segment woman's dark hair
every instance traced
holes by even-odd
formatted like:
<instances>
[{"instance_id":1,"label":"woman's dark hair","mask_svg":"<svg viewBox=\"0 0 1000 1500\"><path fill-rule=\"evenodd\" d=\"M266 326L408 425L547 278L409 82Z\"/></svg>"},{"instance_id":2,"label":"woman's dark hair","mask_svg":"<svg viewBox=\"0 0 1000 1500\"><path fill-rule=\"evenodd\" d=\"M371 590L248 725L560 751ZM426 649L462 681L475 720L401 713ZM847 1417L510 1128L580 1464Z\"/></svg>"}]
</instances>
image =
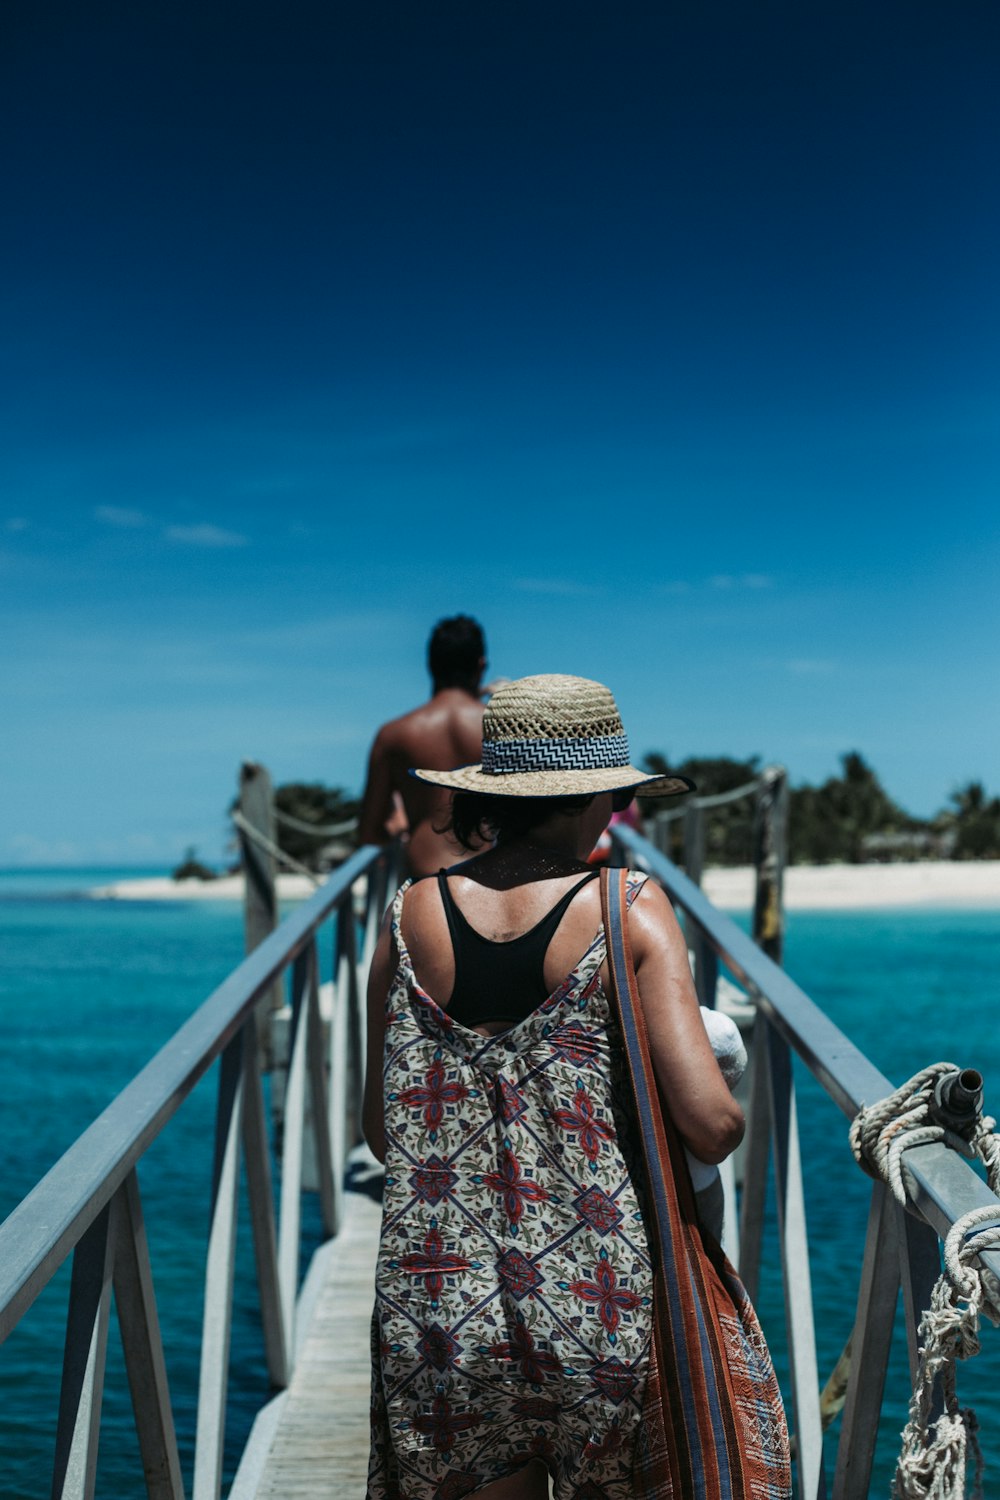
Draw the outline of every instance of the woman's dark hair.
<instances>
[{"instance_id":1,"label":"woman's dark hair","mask_svg":"<svg viewBox=\"0 0 1000 1500\"><path fill-rule=\"evenodd\" d=\"M474 849L495 840L499 843L525 836L545 822L557 811L583 811L593 801L593 796L527 797L463 791L456 791L453 797L451 815L446 827L465 848Z\"/></svg>"}]
</instances>

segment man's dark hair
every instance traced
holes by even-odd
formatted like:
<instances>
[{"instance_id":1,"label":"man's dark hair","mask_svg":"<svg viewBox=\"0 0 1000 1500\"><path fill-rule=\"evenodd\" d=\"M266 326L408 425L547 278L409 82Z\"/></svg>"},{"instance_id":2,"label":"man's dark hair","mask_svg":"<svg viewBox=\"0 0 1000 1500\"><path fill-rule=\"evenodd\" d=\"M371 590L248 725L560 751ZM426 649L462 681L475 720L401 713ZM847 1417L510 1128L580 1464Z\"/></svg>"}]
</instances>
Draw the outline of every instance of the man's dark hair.
<instances>
[{"instance_id":1,"label":"man's dark hair","mask_svg":"<svg viewBox=\"0 0 1000 1500\"><path fill-rule=\"evenodd\" d=\"M428 667L435 688L461 687L473 690L478 686L482 662L486 655L485 640L481 626L470 616L458 615L438 622L431 635L428 647Z\"/></svg>"}]
</instances>

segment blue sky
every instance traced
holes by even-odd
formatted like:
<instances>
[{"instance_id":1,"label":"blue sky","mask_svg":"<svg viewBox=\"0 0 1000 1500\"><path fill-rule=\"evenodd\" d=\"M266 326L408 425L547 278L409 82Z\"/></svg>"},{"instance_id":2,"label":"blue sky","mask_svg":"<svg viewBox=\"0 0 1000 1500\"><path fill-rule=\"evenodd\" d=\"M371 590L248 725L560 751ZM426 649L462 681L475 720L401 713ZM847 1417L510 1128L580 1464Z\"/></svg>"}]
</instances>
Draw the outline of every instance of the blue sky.
<instances>
[{"instance_id":1,"label":"blue sky","mask_svg":"<svg viewBox=\"0 0 1000 1500\"><path fill-rule=\"evenodd\" d=\"M9 230L0 249L0 632L0 862L174 862L189 844L218 859L240 759L261 759L279 780L320 779L358 790L373 727L423 696L425 638L437 617L463 610L483 619L496 674L564 670L606 679L618 694L635 753L759 755L787 763L795 783L834 774L841 752L860 748L906 808L927 815L970 777L1000 792L998 419L1000 15L992 4L768 5L218 5L11 6L0 51L0 118L17 149L5 188Z\"/></svg>"}]
</instances>

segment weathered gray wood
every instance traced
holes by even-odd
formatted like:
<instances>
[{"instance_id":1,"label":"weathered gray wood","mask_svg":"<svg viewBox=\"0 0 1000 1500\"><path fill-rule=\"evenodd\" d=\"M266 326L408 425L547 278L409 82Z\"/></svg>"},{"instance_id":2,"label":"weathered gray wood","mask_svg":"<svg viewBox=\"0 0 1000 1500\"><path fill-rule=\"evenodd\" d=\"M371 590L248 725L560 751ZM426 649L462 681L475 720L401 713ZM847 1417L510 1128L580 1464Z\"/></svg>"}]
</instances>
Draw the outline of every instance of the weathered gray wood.
<instances>
[{"instance_id":1,"label":"weathered gray wood","mask_svg":"<svg viewBox=\"0 0 1000 1500\"><path fill-rule=\"evenodd\" d=\"M366 972L376 945L380 931L390 887L395 891L396 883L393 878L395 846L391 846L381 854L379 862L368 869L367 882L365 933L362 954L362 961Z\"/></svg>"},{"instance_id":2,"label":"weathered gray wood","mask_svg":"<svg viewBox=\"0 0 1000 1500\"><path fill-rule=\"evenodd\" d=\"M282 1313L278 1269L275 1205L265 1107L260 1072L254 1050L248 1047L244 1051L243 1087L244 1091L243 1134L248 1200L253 1238L262 1327L269 1378L273 1388L280 1389L287 1385L290 1371L288 1347Z\"/></svg>"},{"instance_id":3,"label":"weathered gray wood","mask_svg":"<svg viewBox=\"0 0 1000 1500\"><path fill-rule=\"evenodd\" d=\"M349 1088L347 1076L348 1034L347 1013L349 1002L348 960L344 957L340 963L338 977L333 992L329 1036L329 1094L328 1139L334 1174L334 1209L336 1222L339 1228L344 1208L346 1162L349 1149L347 1107Z\"/></svg>"},{"instance_id":4,"label":"weathered gray wood","mask_svg":"<svg viewBox=\"0 0 1000 1500\"><path fill-rule=\"evenodd\" d=\"M755 1019L749 1065L747 1127L743 1152L743 1187L740 1216L738 1269L751 1300L756 1301L759 1288L759 1274L765 1214L767 1172L770 1153L770 1136L769 1022L759 1013Z\"/></svg>"},{"instance_id":5,"label":"weathered gray wood","mask_svg":"<svg viewBox=\"0 0 1000 1500\"><path fill-rule=\"evenodd\" d=\"M244 911L245 951L250 952L276 929L278 912L275 878L275 862L272 854L240 828L239 834L245 880ZM243 763L240 774L240 810L244 819L270 842L275 842L271 777L263 766L248 761Z\"/></svg>"},{"instance_id":6,"label":"weathered gray wood","mask_svg":"<svg viewBox=\"0 0 1000 1500\"><path fill-rule=\"evenodd\" d=\"M804 1197L791 1054L787 1043L772 1028L768 1028L772 1131L777 1208L795 1422L799 1487L803 1500L821 1500L825 1492L822 1446L822 1429Z\"/></svg>"},{"instance_id":7,"label":"weathered gray wood","mask_svg":"<svg viewBox=\"0 0 1000 1500\"><path fill-rule=\"evenodd\" d=\"M276 929L278 922L275 859L267 848L258 843L242 828L238 828L244 883L244 932L245 952L250 953ZM244 819L270 843L275 843L272 783L267 769L248 760L242 764L240 775L240 811ZM278 980L260 1000L256 1026L258 1047L264 1069L271 1067L269 1012L280 1009L283 1003L282 983Z\"/></svg>"},{"instance_id":8,"label":"weathered gray wood","mask_svg":"<svg viewBox=\"0 0 1000 1500\"><path fill-rule=\"evenodd\" d=\"M346 902L338 914L338 943L345 959L343 969L345 1019L343 1091L340 1102L334 1101L334 1106L343 1112L345 1135L344 1153L339 1163L342 1174L347 1154L361 1140L361 1124L364 1069L365 1001L368 966L361 966L358 961L356 930L351 906Z\"/></svg>"},{"instance_id":9,"label":"weathered gray wood","mask_svg":"<svg viewBox=\"0 0 1000 1500\"><path fill-rule=\"evenodd\" d=\"M737 1187L734 1155L730 1155L719 1166L725 1206L724 1210L722 1248L733 1265L738 1267L740 1260L740 1243Z\"/></svg>"},{"instance_id":10,"label":"weathered gray wood","mask_svg":"<svg viewBox=\"0 0 1000 1500\"><path fill-rule=\"evenodd\" d=\"M143 1152L252 1012L253 1003L313 939L318 924L345 898L345 892L371 859L371 851L362 851L232 974L0 1228L0 1339L11 1329L75 1244L79 1244L115 1195ZM727 962L749 987L769 1025L798 1051L834 1101L848 1114L891 1090L891 1084L765 955L721 914L713 911L700 891L669 866L661 877L670 897L697 919L714 950L728 954ZM994 1199L966 1162L939 1145L908 1151L903 1170L912 1199L930 1224L942 1234L960 1213ZM919 1277L913 1276L912 1255L906 1261L911 1307L917 1313L926 1298L914 1289L917 1280L930 1285L932 1266L929 1256ZM643 845L640 857L659 878L665 864L655 850ZM214 1267L220 1255L214 1216L209 1259ZM983 1262L1000 1264L1000 1253L983 1251ZM230 1160L232 1123L230 1119L224 1156ZM214 1200L216 1209L227 1201L220 1185ZM630 830L624 830L623 846L630 848ZM348 1493L363 1492L353 1482ZM244 1110L250 1094L244 1085Z\"/></svg>"},{"instance_id":11,"label":"weathered gray wood","mask_svg":"<svg viewBox=\"0 0 1000 1500\"><path fill-rule=\"evenodd\" d=\"M780 965L783 953L784 919L783 881L787 855L787 816L788 794L787 774L783 767L769 766L762 773L758 794L754 827L754 863L756 871L756 883L752 931L754 940L770 958Z\"/></svg>"},{"instance_id":12,"label":"weathered gray wood","mask_svg":"<svg viewBox=\"0 0 1000 1500\"><path fill-rule=\"evenodd\" d=\"M53 1500L91 1500L94 1491L104 1379L115 1243L119 1216L117 1200L112 1202L100 1215L81 1240L74 1251L52 1486Z\"/></svg>"},{"instance_id":13,"label":"weathered gray wood","mask_svg":"<svg viewBox=\"0 0 1000 1500\"><path fill-rule=\"evenodd\" d=\"M184 1491L142 1207L137 1176L133 1170L116 1196L120 1216L114 1266L114 1293L147 1492L148 1500L184 1500Z\"/></svg>"},{"instance_id":14,"label":"weathered gray wood","mask_svg":"<svg viewBox=\"0 0 1000 1500\"><path fill-rule=\"evenodd\" d=\"M250 1042L246 1025L223 1052L220 1071L216 1124L211 1216L206 1265L193 1492L194 1500L218 1500L221 1488L232 1311L239 1180L239 1157L243 1107L243 1047Z\"/></svg>"},{"instance_id":15,"label":"weathered gray wood","mask_svg":"<svg viewBox=\"0 0 1000 1500\"><path fill-rule=\"evenodd\" d=\"M696 885L701 886L704 867L705 841L705 825L703 811L697 800L687 802L684 808L683 833L684 845L684 868L688 878Z\"/></svg>"},{"instance_id":16,"label":"weathered gray wood","mask_svg":"<svg viewBox=\"0 0 1000 1500\"><path fill-rule=\"evenodd\" d=\"M881 1182L873 1185L851 1352L851 1371L844 1409L833 1488L833 1500L868 1500L871 1475L900 1279L897 1255L898 1217L900 1210Z\"/></svg>"},{"instance_id":17,"label":"weathered gray wood","mask_svg":"<svg viewBox=\"0 0 1000 1500\"><path fill-rule=\"evenodd\" d=\"M317 946L315 939L303 955L306 962L306 1049L310 1104L310 1116L314 1143L318 1184L324 1233L329 1236L337 1232L334 1177L328 1122L329 1109L323 1031L319 1010L319 987ZM342 1164L337 1165L342 1176Z\"/></svg>"},{"instance_id":18,"label":"weathered gray wood","mask_svg":"<svg viewBox=\"0 0 1000 1500\"><path fill-rule=\"evenodd\" d=\"M300 1228L308 1037L307 1006L310 966L307 950L297 956L293 969L292 989L293 995L292 1028L286 1086L281 1162L280 1210L278 1248L279 1281L284 1325L288 1348L295 1348L295 1307L298 1282Z\"/></svg>"},{"instance_id":19,"label":"weathered gray wood","mask_svg":"<svg viewBox=\"0 0 1000 1500\"><path fill-rule=\"evenodd\" d=\"M257 1491L258 1500L358 1500L365 1494L369 1442L370 1338L375 1258L381 1214L379 1207L361 1194L347 1193L342 1231L331 1247L328 1275L300 1355Z\"/></svg>"},{"instance_id":20,"label":"weathered gray wood","mask_svg":"<svg viewBox=\"0 0 1000 1500\"><path fill-rule=\"evenodd\" d=\"M923 1313L930 1305L932 1292L941 1272L940 1244L936 1233L926 1223L900 1210L899 1267L902 1285L911 1380L916 1378L919 1351L918 1330Z\"/></svg>"}]
</instances>

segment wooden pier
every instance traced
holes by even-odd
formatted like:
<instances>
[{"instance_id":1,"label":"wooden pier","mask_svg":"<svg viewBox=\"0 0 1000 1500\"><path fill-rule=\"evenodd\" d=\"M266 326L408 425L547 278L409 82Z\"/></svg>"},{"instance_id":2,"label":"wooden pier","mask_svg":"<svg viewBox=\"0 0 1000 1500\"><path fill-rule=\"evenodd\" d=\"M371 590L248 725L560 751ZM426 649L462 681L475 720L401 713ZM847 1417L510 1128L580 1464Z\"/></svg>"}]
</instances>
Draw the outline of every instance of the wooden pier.
<instances>
[{"instance_id":1,"label":"wooden pier","mask_svg":"<svg viewBox=\"0 0 1000 1500\"><path fill-rule=\"evenodd\" d=\"M59 1500L91 1500L95 1490L107 1342L113 1310L120 1328L149 1500L219 1500L223 1490L231 1324L237 1296L235 1236L243 1193L252 1226L263 1344L273 1397L258 1414L229 1494L236 1500L362 1500L368 1458L369 1334L380 1209L365 1193L348 1191L348 1160L360 1137L365 974L394 875L391 850L360 849L279 926L274 891L274 835L266 771L244 767L240 822L248 895L248 955L0 1225L0 1343L21 1321L67 1260L73 1263L50 1493ZM916 1357L916 1326L939 1270L941 1240L973 1210L1000 1224L1000 1202L965 1158L940 1141L910 1147L903 1164L905 1206L878 1180L872 1186L868 1232L858 1251L857 1317L841 1432L834 1453L819 1392L793 1053L812 1072L834 1109L848 1116L893 1092L893 1086L780 968L784 801L782 778L769 770L753 785L725 795L756 798L758 881L754 940L708 902L699 885L704 815L720 799L703 799L684 813L684 873L665 856L673 834L665 821L649 843L629 828L617 831L614 859L648 871L682 913L701 1003L716 1004L720 957L755 1007L742 1190L738 1210L730 1181L727 1218L738 1231L730 1248L752 1297L765 1252L782 1267L789 1359L787 1402L796 1440L796 1500L867 1500L895 1307L902 1289L912 1362ZM185 1485L174 1426L177 1393L170 1390L138 1180L144 1155L218 1060L211 1221L206 1252L193 1486ZM317 1192L325 1239L302 1278L302 1193ZM770 1163L774 1162L776 1233L764 1211ZM1000 1250L982 1244L978 1262L1000 1277ZM262 1074L269 1072L272 1107L266 1111Z\"/></svg>"},{"instance_id":2,"label":"wooden pier","mask_svg":"<svg viewBox=\"0 0 1000 1500\"><path fill-rule=\"evenodd\" d=\"M343 1225L324 1266L324 1278L296 1364L292 1381L272 1424L266 1412L258 1419L269 1438L268 1451L258 1459L251 1445L231 1495L237 1500L256 1496L263 1500L359 1500L365 1493L369 1437L370 1329L374 1290L374 1271L380 1219L380 1206L361 1193L345 1194Z\"/></svg>"}]
</instances>

